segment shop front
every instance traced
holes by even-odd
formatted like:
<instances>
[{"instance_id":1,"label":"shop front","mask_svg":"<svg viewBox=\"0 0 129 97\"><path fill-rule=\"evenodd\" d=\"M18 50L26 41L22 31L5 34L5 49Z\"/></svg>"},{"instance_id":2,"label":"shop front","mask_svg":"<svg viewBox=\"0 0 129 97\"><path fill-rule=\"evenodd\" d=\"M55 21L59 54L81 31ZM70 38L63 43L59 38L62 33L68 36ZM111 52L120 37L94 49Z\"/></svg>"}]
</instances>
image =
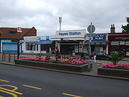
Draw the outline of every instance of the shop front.
<instances>
[{"instance_id":1,"label":"shop front","mask_svg":"<svg viewBox=\"0 0 129 97\"><path fill-rule=\"evenodd\" d=\"M97 34L95 33L91 35L91 40L90 44L91 48L91 53L108 53L108 49L107 51L108 46L107 41L108 40L107 37L108 39L107 35L109 34L105 33L101 33ZM88 46L86 46L88 50L89 48L89 38L85 38L88 39L86 41L86 45ZM88 34L87 37L89 36Z\"/></svg>"},{"instance_id":2,"label":"shop front","mask_svg":"<svg viewBox=\"0 0 129 97\"><path fill-rule=\"evenodd\" d=\"M53 40L51 40L51 36L33 36L29 37L24 37L23 48L23 53L48 53L53 51L55 47L54 45L55 45Z\"/></svg>"},{"instance_id":3,"label":"shop front","mask_svg":"<svg viewBox=\"0 0 129 97\"><path fill-rule=\"evenodd\" d=\"M108 49L110 55L112 51L116 51L124 53L124 55L129 57L129 33L109 33L108 38L108 42L109 40L108 44L108 46L109 44Z\"/></svg>"},{"instance_id":4,"label":"shop front","mask_svg":"<svg viewBox=\"0 0 129 97\"><path fill-rule=\"evenodd\" d=\"M84 43L83 45L84 37L86 32L85 28L84 30L71 30L63 31L59 32L58 30L56 33L56 37L55 39L56 43L56 47L57 45L59 49L61 54L67 54L78 53L83 52L83 47Z\"/></svg>"},{"instance_id":5,"label":"shop front","mask_svg":"<svg viewBox=\"0 0 129 97\"><path fill-rule=\"evenodd\" d=\"M63 54L69 54L82 52L81 47L80 49L80 45L81 45L79 41L63 41L61 42L60 43L60 52Z\"/></svg>"}]
</instances>

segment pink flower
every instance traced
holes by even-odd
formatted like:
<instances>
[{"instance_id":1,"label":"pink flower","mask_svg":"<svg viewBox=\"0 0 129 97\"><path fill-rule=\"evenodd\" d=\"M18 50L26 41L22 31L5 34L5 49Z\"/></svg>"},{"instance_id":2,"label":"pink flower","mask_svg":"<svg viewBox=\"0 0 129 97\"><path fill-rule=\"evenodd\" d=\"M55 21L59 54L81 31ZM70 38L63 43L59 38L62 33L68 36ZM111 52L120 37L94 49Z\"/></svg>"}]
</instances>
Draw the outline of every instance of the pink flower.
<instances>
[{"instance_id":1,"label":"pink flower","mask_svg":"<svg viewBox=\"0 0 129 97\"><path fill-rule=\"evenodd\" d=\"M68 62L71 64L85 64L86 62L87 61L77 60L72 60Z\"/></svg>"},{"instance_id":2,"label":"pink flower","mask_svg":"<svg viewBox=\"0 0 129 97\"><path fill-rule=\"evenodd\" d=\"M49 62L56 62L56 59L49 59Z\"/></svg>"},{"instance_id":3,"label":"pink flower","mask_svg":"<svg viewBox=\"0 0 129 97\"><path fill-rule=\"evenodd\" d=\"M21 58L21 60L31 60L38 61L42 61L55 62L59 62L64 63L68 64L66 63L73 64L79 64L79 65L87 63L87 61L79 60L77 60L73 59L75 60L69 59L52 59L46 60L46 58Z\"/></svg>"},{"instance_id":4,"label":"pink flower","mask_svg":"<svg viewBox=\"0 0 129 97\"><path fill-rule=\"evenodd\" d=\"M115 65L111 64L103 64L102 66L105 68L116 68L120 69L118 68L125 69L129 69L129 64L119 64Z\"/></svg>"},{"instance_id":5,"label":"pink flower","mask_svg":"<svg viewBox=\"0 0 129 97\"><path fill-rule=\"evenodd\" d=\"M124 68L127 69L129 69L129 67Z\"/></svg>"}]
</instances>

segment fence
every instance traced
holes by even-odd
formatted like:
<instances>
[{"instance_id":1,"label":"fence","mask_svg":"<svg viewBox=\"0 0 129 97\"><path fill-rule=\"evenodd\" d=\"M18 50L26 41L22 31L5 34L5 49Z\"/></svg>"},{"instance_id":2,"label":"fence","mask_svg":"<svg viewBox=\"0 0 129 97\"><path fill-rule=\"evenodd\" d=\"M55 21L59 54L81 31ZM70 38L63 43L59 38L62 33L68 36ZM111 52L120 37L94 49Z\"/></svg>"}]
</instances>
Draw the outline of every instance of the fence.
<instances>
[{"instance_id":1,"label":"fence","mask_svg":"<svg viewBox=\"0 0 129 97\"><path fill-rule=\"evenodd\" d=\"M18 56L16 53L0 53L0 61L5 62L9 62L13 63L15 59L19 58L17 57L22 58L29 58L38 57L42 57L49 56L51 58L55 58L56 57L55 54L41 54L27 53L23 53ZM60 58L67 58L76 59L80 60L84 58L80 58L82 57L80 56L66 55L60 54Z\"/></svg>"},{"instance_id":2,"label":"fence","mask_svg":"<svg viewBox=\"0 0 129 97\"><path fill-rule=\"evenodd\" d=\"M17 60L18 56L16 53L0 53L0 61L5 62L12 62L13 63L16 58ZM21 54L20 53L19 58L25 58L34 57L37 55L31 54Z\"/></svg>"}]
</instances>

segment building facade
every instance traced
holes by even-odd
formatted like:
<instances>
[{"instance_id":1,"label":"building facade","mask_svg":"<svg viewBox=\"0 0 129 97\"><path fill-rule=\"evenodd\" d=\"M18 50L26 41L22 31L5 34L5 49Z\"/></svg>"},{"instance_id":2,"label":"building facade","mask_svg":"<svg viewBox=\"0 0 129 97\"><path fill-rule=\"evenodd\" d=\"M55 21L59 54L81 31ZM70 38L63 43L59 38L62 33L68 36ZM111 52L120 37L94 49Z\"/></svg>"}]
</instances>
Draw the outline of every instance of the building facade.
<instances>
[{"instance_id":1,"label":"building facade","mask_svg":"<svg viewBox=\"0 0 129 97\"><path fill-rule=\"evenodd\" d=\"M56 48L57 46L61 54L72 54L73 52L76 53L83 52L84 41L84 37L86 33L86 30L84 29L82 30L68 30L60 31L62 32L57 31L55 37L53 38L56 42L55 41Z\"/></svg>"},{"instance_id":2,"label":"building facade","mask_svg":"<svg viewBox=\"0 0 129 97\"><path fill-rule=\"evenodd\" d=\"M17 28L13 28L1 27L0 30L0 52L3 53L15 53L22 52L22 48L21 45L22 47L21 43L20 43L24 36L36 36L37 32L35 28L34 27L30 28L23 28L19 27Z\"/></svg>"},{"instance_id":3,"label":"building facade","mask_svg":"<svg viewBox=\"0 0 129 97\"><path fill-rule=\"evenodd\" d=\"M55 46L54 42L51 38L53 37L51 36L32 36L28 37L24 37L24 39L22 45L23 49L22 47L23 51L23 53L52 53L53 49L54 51Z\"/></svg>"},{"instance_id":4,"label":"building facade","mask_svg":"<svg viewBox=\"0 0 129 97\"><path fill-rule=\"evenodd\" d=\"M108 51L110 55L112 51L115 51L122 52L126 55L124 56L129 56L129 33L109 33L108 38Z\"/></svg>"},{"instance_id":5,"label":"building facade","mask_svg":"<svg viewBox=\"0 0 129 97\"><path fill-rule=\"evenodd\" d=\"M91 40L89 43L89 34L86 35L86 40L85 38L86 41L85 42L87 51L89 49L89 45L91 48L91 54L94 53L107 53L108 55L108 33L94 33L92 34L91 34L90 38L91 36ZM90 43L90 45L88 44Z\"/></svg>"}]
</instances>

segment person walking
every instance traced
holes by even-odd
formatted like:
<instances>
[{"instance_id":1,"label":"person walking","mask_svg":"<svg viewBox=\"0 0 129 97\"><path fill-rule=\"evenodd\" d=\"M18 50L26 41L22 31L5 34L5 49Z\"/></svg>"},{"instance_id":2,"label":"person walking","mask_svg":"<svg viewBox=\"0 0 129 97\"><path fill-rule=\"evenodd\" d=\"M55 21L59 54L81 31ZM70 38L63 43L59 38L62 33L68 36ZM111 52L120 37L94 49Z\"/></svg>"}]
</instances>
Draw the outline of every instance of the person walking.
<instances>
[{"instance_id":1,"label":"person walking","mask_svg":"<svg viewBox=\"0 0 129 97\"><path fill-rule=\"evenodd\" d=\"M93 57L94 62L96 62L96 52L95 54L94 52Z\"/></svg>"},{"instance_id":2,"label":"person walking","mask_svg":"<svg viewBox=\"0 0 129 97\"><path fill-rule=\"evenodd\" d=\"M55 56L57 60L60 56L60 53L58 47L56 47L55 50Z\"/></svg>"}]
</instances>

